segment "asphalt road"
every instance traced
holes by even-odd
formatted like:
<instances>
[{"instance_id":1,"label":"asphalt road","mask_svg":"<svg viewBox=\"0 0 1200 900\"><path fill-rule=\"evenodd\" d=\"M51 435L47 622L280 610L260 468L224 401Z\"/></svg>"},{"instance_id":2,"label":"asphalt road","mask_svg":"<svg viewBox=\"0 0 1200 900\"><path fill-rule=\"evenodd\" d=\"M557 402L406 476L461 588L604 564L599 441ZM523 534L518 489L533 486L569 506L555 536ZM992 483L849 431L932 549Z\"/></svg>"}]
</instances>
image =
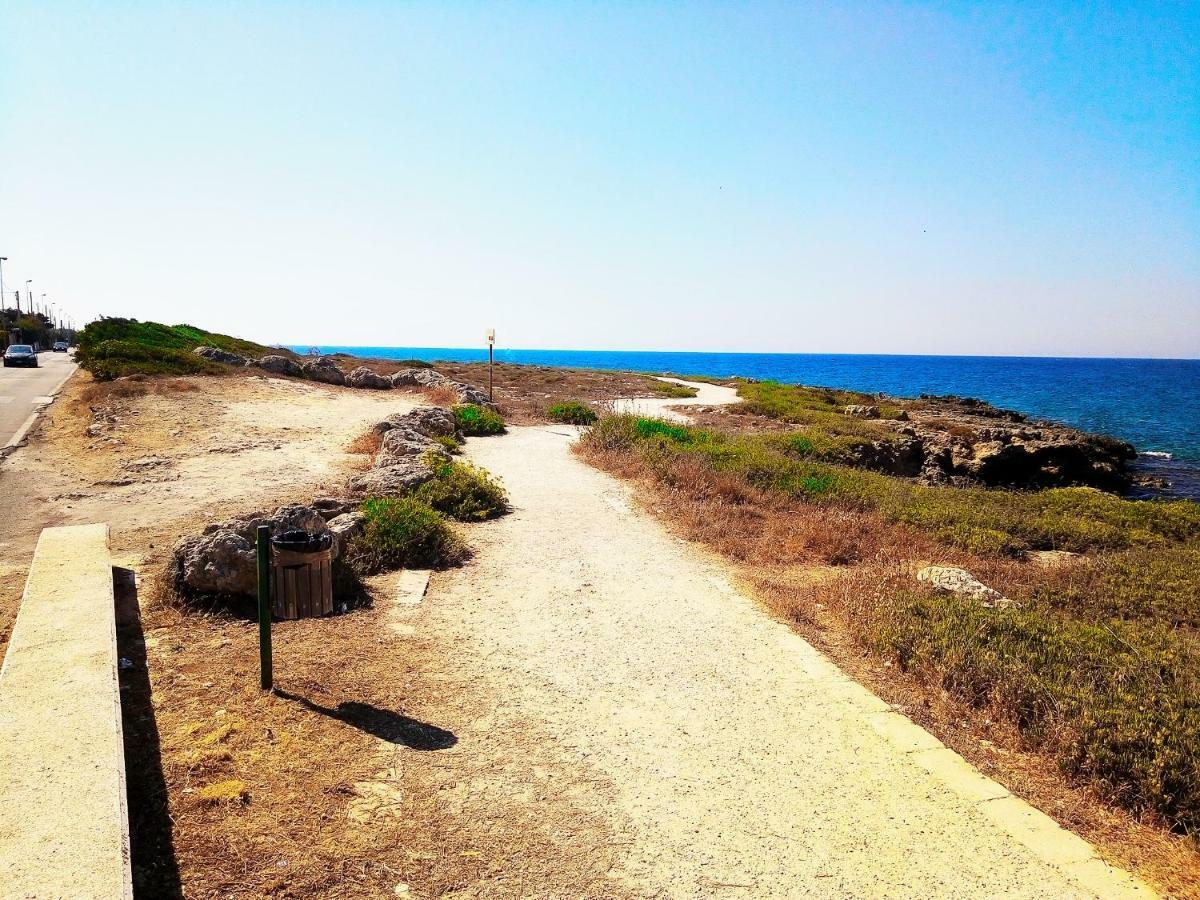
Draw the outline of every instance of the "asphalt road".
<instances>
[{"instance_id":1,"label":"asphalt road","mask_svg":"<svg viewBox=\"0 0 1200 900\"><path fill-rule=\"evenodd\" d=\"M72 355L47 351L39 355L39 368L0 368L0 448L5 448L34 412L49 399L49 395L76 369Z\"/></svg>"}]
</instances>

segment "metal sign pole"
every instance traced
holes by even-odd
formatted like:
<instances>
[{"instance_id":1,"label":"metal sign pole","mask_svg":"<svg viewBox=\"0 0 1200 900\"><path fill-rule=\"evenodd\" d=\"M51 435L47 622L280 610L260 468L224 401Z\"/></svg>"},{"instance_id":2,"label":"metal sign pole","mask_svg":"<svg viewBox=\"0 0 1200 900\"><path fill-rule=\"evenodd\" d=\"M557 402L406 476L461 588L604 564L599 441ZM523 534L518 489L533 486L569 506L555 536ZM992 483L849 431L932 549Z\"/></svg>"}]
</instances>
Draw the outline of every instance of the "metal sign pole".
<instances>
[{"instance_id":1,"label":"metal sign pole","mask_svg":"<svg viewBox=\"0 0 1200 900\"><path fill-rule=\"evenodd\" d=\"M270 572L270 526L262 525L257 530L258 611L261 688L265 690L271 690L273 686L273 677L271 631Z\"/></svg>"},{"instance_id":2,"label":"metal sign pole","mask_svg":"<svg viewBox=\"0 0 1200 900\"><path fill-rule=\"evenodd\" d=\"M489 355L489 386L488 397L489 403L493 402L493 352L495 337L495 328L488 330L487 335Z\"/></svg>"}]
</instances>

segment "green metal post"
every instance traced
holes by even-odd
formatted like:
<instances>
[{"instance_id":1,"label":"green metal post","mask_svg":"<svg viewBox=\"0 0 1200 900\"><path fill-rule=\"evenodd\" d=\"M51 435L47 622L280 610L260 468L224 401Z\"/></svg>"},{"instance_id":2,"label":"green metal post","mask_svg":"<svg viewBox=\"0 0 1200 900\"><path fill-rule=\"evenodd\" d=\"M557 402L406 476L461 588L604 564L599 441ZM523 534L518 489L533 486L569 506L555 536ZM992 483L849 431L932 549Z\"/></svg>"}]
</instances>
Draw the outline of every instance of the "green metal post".
<instances>
[{"instance_id":1,"label":"green metal post","mask_svg":"<svg viewBox=\"0 0 1200 900\"><path fill-rule=\"evenodd\" d=\"M270 526L263 525L257 528L258 607L261 686L263 690L271 690L273 685L271 630L270 574Z\"/></svg>"}]
</instances>

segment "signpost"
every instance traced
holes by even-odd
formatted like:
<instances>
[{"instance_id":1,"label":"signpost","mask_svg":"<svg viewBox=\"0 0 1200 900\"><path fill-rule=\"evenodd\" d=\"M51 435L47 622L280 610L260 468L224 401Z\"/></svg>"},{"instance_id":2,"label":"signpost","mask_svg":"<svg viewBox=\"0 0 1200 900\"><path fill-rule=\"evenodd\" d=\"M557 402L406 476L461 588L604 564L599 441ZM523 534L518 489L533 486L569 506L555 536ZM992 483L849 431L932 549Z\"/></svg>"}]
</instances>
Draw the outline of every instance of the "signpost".
<instances>
[{"instance_id":1,"label":"signpost","mask_svg":"<svg viewBox=\"0 0 1200 900\"><path fill-rule=\"evenodd\" d=\"M489 403L493 401L493 376L492 372L493 366L493 351L495 339L495 329L492 328L487 331L487 336L489 356L489 386L488 397Z\"/></svg>"},{"instance_id":2,"label":"signpost","mask_svg":"<svg viewBox=\"0 0 1200 900\"><path fill-rule=\"evenodd\" d=\"M273 686L271 631L270 570L270 543L271 529L269 525L258 526L257 533L258 617L259 623L260 682L262 690L271 690Z\"/></svg>"}]
</instances>

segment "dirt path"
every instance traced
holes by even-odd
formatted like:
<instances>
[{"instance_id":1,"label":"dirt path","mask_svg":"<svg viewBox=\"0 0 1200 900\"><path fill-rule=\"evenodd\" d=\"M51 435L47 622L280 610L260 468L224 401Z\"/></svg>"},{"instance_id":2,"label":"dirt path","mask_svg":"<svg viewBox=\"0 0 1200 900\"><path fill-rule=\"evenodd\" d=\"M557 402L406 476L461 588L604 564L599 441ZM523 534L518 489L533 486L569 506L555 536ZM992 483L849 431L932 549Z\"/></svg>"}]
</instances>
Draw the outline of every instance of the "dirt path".
<instances>
[{"instance_id":1,"label":"dirt path","mask_svg":"<svg viewBox=\"0 0 1200 900\"><path fill-rule=\"evenodd\" d=\"M673 407L688 406L719 406L740 402L736 389L708 383L686 381L674 378L662 377L657 380L697 389L697 396L690 398L618 399L614 405L615 412L662 418L683 423L691 421L686 415L676 411Z\"/></svg>"},{"instance_id":2,"label":"dirt path","mask_svg":"<svg viewBox=\"0 0 1200 900\"><path fill-rule=\"evenodd\" d=\"M1094 859L1091 848L992 783L840 672L803 640L768 618L731 582L722 563L671 536L651 517L634 509L627 487L573 457L568 428L526 427L500 438L470 442L468 456L504 479L516 508L509 517L472 530L476 559L463 569L436 575L421 611L406 614L407 627L455 648L444 677L485 686L499 700L482 721L461 732L453 780L473 785L471 743L486 744L488 758L526 759L535 729L545 784L571 785L577 812L607 823L612 892L655 897L940 896L1073 897L1138 895L1134 880ZM595 892L569 883L577 845L566 843L560 876L522 884L522 896L572 896ZM505 803L537 801L493 774L487 784L499 811ZM557 806L547 803L543 815L552 821Z\"/></svg>"}]
</instances>

